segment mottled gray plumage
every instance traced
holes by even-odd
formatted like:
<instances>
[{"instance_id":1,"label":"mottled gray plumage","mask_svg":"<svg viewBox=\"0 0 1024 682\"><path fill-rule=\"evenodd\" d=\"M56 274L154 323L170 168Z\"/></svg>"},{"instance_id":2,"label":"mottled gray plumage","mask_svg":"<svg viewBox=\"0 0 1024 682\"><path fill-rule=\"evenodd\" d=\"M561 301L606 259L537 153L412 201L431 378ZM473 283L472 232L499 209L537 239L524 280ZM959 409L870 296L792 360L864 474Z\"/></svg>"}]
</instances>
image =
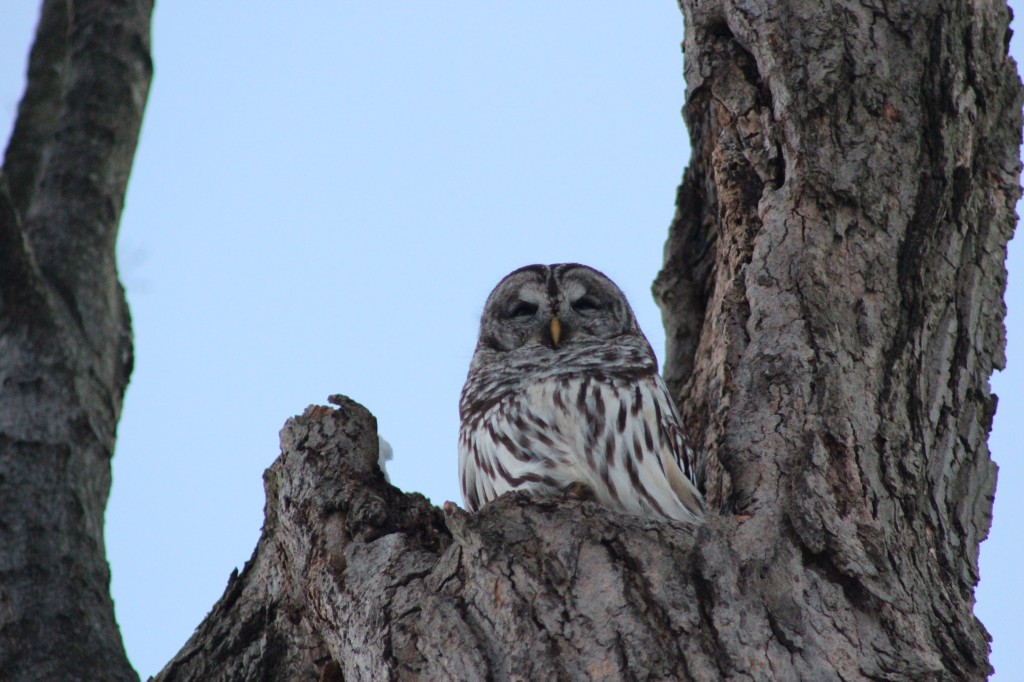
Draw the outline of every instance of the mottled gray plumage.
<instances>
[{"instance_id":1,"label":"mottled gray plumage","mask_svg":"<svg viewBox=\"0 0 1024 682\"><path fill-rule=\"evenodd\" d=\"M517 489L545 493L586 490L602 503L631 513L695 522L703 515L703 504L694 482L693 463L675 406L657 369L657 361L624 295L614 283L599 271L579 264L529 265L506 276L488 296L481 321L480 335L460 401L460 481L466 506L473 511L505 492Z\"/></svg>"}]
</instances>

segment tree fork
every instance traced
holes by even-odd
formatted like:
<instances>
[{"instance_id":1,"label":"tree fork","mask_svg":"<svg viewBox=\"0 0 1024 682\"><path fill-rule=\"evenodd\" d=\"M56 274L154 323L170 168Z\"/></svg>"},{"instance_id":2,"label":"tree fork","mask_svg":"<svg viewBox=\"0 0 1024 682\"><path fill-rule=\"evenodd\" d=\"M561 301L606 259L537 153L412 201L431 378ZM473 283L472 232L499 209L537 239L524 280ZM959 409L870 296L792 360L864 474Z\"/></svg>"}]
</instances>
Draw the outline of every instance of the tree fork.
<instances>
[{"instance_id":1,"label":"tree fork","mask_svg":"<svg viewBox=\"0 0 1024 682\"><path fill-rule=\"evenodd\" d=\"M454 510L441 517L415 496L399 497L376 473L372 417L347 399L335 399L341 409L312 408L284 429L282 456L268 473L267 523L255 555L208 619L159 680L185 680L284 669L284 660L324 679L441 678L904 679L982 679L989 673L987 633L972 614L978 545L987 532L996 472L985 445L994 407L987 376L1002 363L1004 262L1018 190L1022 89L1006 53L1007 10L993 5L907 2L878 9L839 3L826 6L766 2L684 2L688 122L695 154L683 180L662 271L655 286L670 338L665 372L706 455L707 497L715 513L698 529L624 516L586 502L554 502L509 495L471 517ZM252 621L241 613L263 613L263 626L238 639L222 630Z\"/></svg>"}]
</instances>

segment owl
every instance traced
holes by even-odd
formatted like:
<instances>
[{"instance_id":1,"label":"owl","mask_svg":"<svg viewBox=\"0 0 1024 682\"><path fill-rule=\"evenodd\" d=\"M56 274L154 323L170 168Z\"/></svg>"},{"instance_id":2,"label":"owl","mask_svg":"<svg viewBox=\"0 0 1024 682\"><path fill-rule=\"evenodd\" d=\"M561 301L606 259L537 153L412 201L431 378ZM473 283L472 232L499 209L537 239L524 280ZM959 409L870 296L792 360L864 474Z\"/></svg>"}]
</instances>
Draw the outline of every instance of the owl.
<instances>
[{"instance_id":1,"label":"owl","mask_svg":"<svg viewBox=\"0 0 1024 682\"><path fill-rule=\"evenodd\" d=\"M461 488L467 509L474 511L507 491L522 490L538 494L571 494L588 496L605 505L630 513L696 523L703 515L703 501L695 485L694 466L677 410L657 367L657 361L622 291L603 273L581 264L529 265L507 275L490 293L483 310L479 336L460 401L459 467Z\"/></svg>"}]
</instances>

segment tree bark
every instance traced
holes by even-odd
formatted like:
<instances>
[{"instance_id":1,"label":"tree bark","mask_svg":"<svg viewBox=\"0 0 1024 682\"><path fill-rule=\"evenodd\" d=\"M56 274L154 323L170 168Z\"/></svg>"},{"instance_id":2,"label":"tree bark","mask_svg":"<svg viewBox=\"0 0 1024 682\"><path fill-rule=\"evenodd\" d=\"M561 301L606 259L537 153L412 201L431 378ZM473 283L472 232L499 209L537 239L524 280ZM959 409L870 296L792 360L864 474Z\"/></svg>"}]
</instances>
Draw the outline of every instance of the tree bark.
<instances>
[{"instance_id":1,"label":"tree bark","mask_svg":"<svg viewBox=\"0 0 1024 682\"><path fill-rule=\"evenodd\" d=\"M996 473L986 443L996 405L987 378L1004 364L1005 259L1018 193L1022 90L1012 61L1007 57L1009 12L999 2L893 2L889 3L684 2L688 122L695 154L681 186L665 264L655 287L669 334L666 376L683 401L684 414L707 455L707 498L714 505L749 518L732 535L728 563L739 579L736 584L708 576L716 595L738 588L741 600L714 598L708 614L711 625L745 621L743 636L725 635L722 675L794 678L983 679L988 673L988 634L972 614L979 544L988 533Z\"/></svg>"},{"instance_id":2,"label":"tree bark","mask_svg":"<svg viewBox=\"0 0 1024 682\"><path fill-rule=\"evenodd\" d=\"M377 470L373 417L347 399L334 399L341 409L311 408L282 431L282 456L267 473L267 522L253 558L159 681L320 675L320 679L655 679L982 680L989 673L987 632L972 614L978 546L988 531L996 470L985 445L996 403L987 377L1003 364L1005 257L1018 190L1022 89L1007 53L1008 10L991 2L822 3L684 0L688 123L695 152L680 189L663 270L654 286L669 333L666 373L706 459L706 496L715 513L698 529L621 515L590 503L508 496L471 516L452 508L442 513L388 486Z\"/></svg>"},{"instance_id":3,"label":"tree bark","mask_svg":"<svg viewBox=\"0 0 1024 682\"><path fill-rule=\"evenodd\" d=\"M712 633L702 627L700 587L683 576L691 571L697 537L736 526L730 518L713 519L701 530L668 522L623 515L589 502L535 499L523 494L505 496L473 516L453 507L443 513L417 494L405 495L387 483L379 469L375 419L361 405L335 395L336 409L312 406L282 429L282 454L265 475L266 519L257 550L194 635L155 680L302 679L343 680L362 679L618 679L622 674L667 679L713 679L717 674Z\"/></svg>"},{"instance_id":4,"label":"tree bark","mask_svg":"<svg viewBox=\"0 0 1024 682\"><path fill-rule=\"evenodd\" d=\"M29 62L28 83L0 174L0 622L0 679L134 680L115 621L103 537L103 517L110 484L110 464L123 395L132 367L131 325L124 294L117 277L115 255L117 229L152 72L149 50L149 27L152 4L143 0L46 0Z\"/></svg>"}]
</instances>

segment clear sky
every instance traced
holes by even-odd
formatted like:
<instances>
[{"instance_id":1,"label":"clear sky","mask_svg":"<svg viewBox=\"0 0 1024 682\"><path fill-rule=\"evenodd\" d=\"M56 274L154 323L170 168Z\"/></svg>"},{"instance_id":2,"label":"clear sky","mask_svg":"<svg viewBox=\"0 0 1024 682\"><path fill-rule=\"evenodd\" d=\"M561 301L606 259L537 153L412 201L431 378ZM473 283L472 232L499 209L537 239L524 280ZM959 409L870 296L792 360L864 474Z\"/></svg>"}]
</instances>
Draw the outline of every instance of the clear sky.
<instances>
[{"instance_id":1,"label":"clear sky","mask_svg":"<svg viewBox=\"0 0 1024 682\"><path fill-rule=\"evenodd\" d=\"M263 520L262 472L278 456L278 431L286 419L333 393L345 393L373 410L396 455L388 470L398 488L425 493L435 503L460 499L456 479L457 404L485 295L505 273L532 262L580 261L604 270L624 289L659 356L665 339L649 287L659 268L679 177L690 154L680 112L683 96L680 14L673 1L482 3L306 2L301 7L261 0L244 5L177 0L158 4L153 28L156 73L122 222L119 259L134 318L136 363L120 427L106 533L117 613L130 659L145 680L174 655L222 593L230 572L250 558ZM1014 273L1024 272L1020 246L1011 246L1008 370L992 379L1001 400L990 445L1001 468L992 536L983 546L977 612L993 634L996 679L1008 682L1024 673L1024 648L1018 622L1024 606L1020 584L1020 521L1024 513L1024 466L1017 451L1024 440L1024 290ZM37 9L26 0L6 6L0 28L0 106L6 139L20 95ZM1024 62L1020 37L1014 37L1015 58Z\"/></svg>"}]
</instances>

